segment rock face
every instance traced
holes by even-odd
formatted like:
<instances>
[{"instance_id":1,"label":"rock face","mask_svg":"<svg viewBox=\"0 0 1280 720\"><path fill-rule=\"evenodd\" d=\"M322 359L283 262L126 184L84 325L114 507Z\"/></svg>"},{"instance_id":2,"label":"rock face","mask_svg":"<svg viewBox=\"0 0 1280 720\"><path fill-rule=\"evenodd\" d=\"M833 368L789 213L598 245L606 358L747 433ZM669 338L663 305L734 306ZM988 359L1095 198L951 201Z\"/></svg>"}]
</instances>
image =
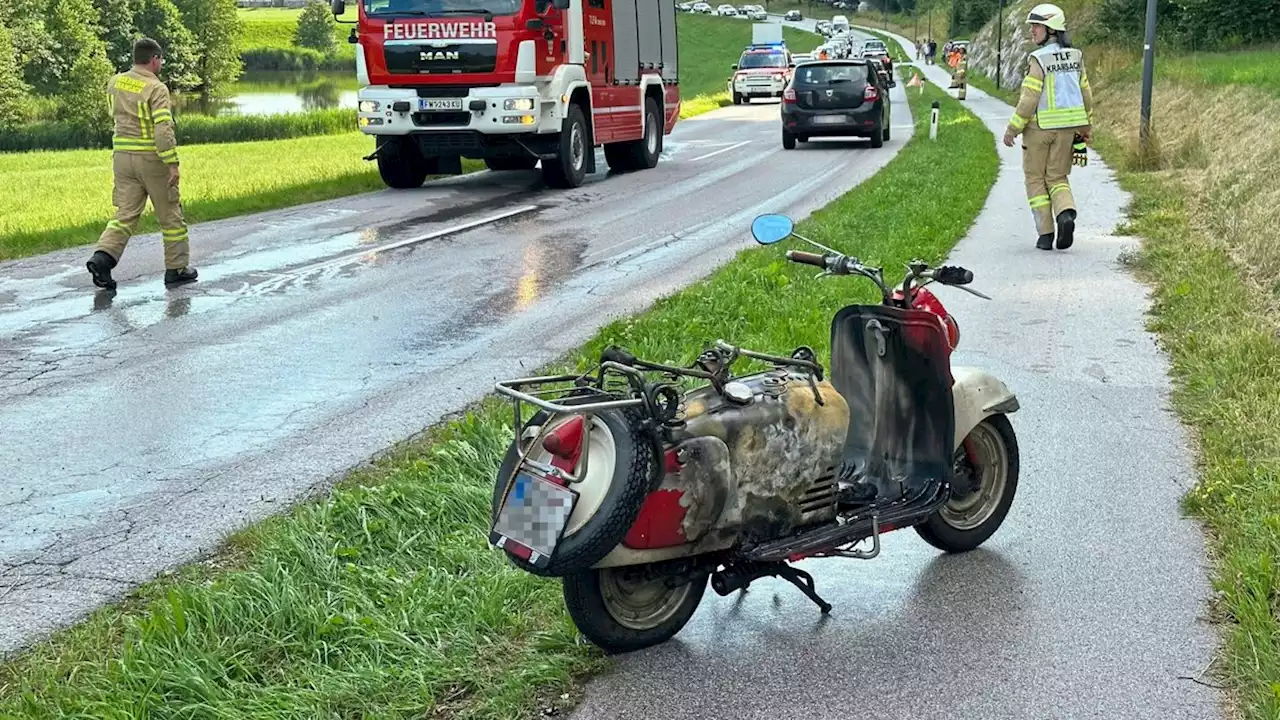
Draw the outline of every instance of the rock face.
<instances>
[{"instance_id":1,"label":"rock face","mask_svg":"<svg viewBox=\"0 0 1280 720\"><path fill-rule=\"evenodd\" d=\"M1002 45L1000 61L1000 88L1005 89L1016 88L1022 80L1026 66L1026 58L1032 46L1029 40L1024 20L1030 8L1034 6L1034 2L1019 2L1015 4L1006 4L1003 18ZM971 72L977 71L994 80L997 73L997 54L996 49L997 31L996 20L992 19L974 38L969 47L969 64Z\"/></svg>"}]
</instances>

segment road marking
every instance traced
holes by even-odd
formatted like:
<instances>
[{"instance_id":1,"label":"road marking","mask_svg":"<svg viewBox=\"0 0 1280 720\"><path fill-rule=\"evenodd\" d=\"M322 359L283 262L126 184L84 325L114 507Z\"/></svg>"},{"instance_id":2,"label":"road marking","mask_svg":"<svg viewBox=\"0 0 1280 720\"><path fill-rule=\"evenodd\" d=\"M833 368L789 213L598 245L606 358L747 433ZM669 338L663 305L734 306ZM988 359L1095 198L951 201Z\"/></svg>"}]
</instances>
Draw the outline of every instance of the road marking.
<instances>
[{"instance_id":1,"label":"road marking","mask_svg":"<svg viewBox=\"0 0 1280 720\"><path fill-rule=\"evenodd\" d=\"M689 160L688 162L695 162L712 157L719 154L730 151L748 144L753 141L748 140L746 141L742 141L720 149Z\"/></svg>"},{"instance_id":2,"label":"road marking","mask_svg":"<svg viewBox=\"0 0 1280 720\"><path fill-rule=\"evenodd\" d=\"M259 292L272 290L289 281L317 271L336 268L356 260L368 261L380 253L415 244L467 231L511 217L537 210L539 206L525 205L514 208L482 218L454 226L438 230L419 236L353 252L330 259L294 268L277 273L272 273L273 277L255 288Z\"/></svg>"}]
</instances>

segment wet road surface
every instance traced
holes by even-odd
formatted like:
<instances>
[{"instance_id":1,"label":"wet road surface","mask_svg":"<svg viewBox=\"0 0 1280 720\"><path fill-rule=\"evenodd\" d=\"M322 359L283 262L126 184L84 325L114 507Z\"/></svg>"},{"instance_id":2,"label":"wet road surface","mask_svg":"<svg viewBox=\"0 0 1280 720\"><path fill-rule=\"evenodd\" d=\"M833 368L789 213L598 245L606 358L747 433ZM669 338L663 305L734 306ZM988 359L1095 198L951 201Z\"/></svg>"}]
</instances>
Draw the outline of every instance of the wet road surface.
<instances>
[{"instance_id":1,"label":"wet road surface","mask_svg":"<svg viewBox=\"0 0 1280 720\"><path fill-rule=\"evenodd\" d=\"M199 283L165 291L158 236L137 237L116 270L118 292L95 292L85 271L86 248L0 265L0 469L0 651L12 650L168 568L214 547L226 533L284 506L491 390L494 380L526 374L591 337L599 326L692 282L750 245L749 222L759 212L809 213L877 171L912 134L909 110L898 87L894 92L894 139L879 150L860 140L823 140L782 154L776 102L729 108L679 123L655 169L605 178L607 164L581 188L566 192L544 190L536 172L485 173L445 180L410 192L383 192L193 227L191 237Z\"/></svg>"},{"instance_id":2,"label":"wet road surface","mask_svg":"<svg viewBox=\"0 0 1280 720\"><path fill-rule=\"evenodd\" d=\"M1186 436L1168 407L1167 362L1143 327L1147 291L1115 262L1138 239L1112 236L1128 198L1096 156L1070 176L1081 213L1073 249L1049 254L1037 249L1021 173L1020 149L998 146L1003 168L981 216L949 259L975 272L973 287L993 297L989 302L946 287L935 292L958 318L961 336L955 363L987 368L1019 394L1022 409L1011 417L1021 448L1018 496L1003 527L981 549L947 557L907 530L886 534L879 557L869 561L824 559L801 561L834 611L826 617L792 585L769 577L723 599L708 588L694 619L673 642L622 657L614 671L592 683L575 720L639 720L651 718L830 719L1184 720L1221 717L1218 692L1194 681L1213 660L1217 634L1200 619L1210 593L1199 528L1178 512L1178 498L1196 480ZM970 87L967 105L1001 136L1012 108ZM945 86L946 74L928 67L930 79Z\"/></svg>"}]
</instances>

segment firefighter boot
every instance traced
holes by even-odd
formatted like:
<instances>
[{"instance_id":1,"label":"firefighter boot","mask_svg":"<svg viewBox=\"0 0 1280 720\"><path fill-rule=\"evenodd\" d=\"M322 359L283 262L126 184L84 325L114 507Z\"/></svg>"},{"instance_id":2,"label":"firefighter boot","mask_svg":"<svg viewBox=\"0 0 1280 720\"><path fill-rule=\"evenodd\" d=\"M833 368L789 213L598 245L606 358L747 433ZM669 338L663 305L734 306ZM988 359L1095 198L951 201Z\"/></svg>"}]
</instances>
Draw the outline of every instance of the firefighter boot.
<instances>
[{"instance_id":1,"label":"firefighter boot","mask_svg":"<svg viewBox=\"0 0 1280 720\"><path fill-rule=\"evenodd\" d=\"M196 281L198 276L196 269L191 267L185 267L181 269L167 269L165 275L165 284L169 286L177 285Z\"/></svg>"},{"instance_id":2,"label":"firefighter boot","mask_svg":"<svg viewBox=\"0 0 1280 720\"><path fill-rule=\"evenodd\" d=\"M100 250L95 252L86 265L92 277L95 286L110 290L116 289L117 285L111 275L111 270L116 266L117 262L111 255Z\"/></svg>"},{"instance_id":3,"label":"firefighter boot","mask_svg":"<svg viewBox=\"0 0 1280 720\"><path fill-rule=\"evenodd\" d=\"M1057 248L1061 250L1069 248L1073 243L1074 226L1077 213L1074 209L1067 209L1060 213L1057 218Z\"/></svg>"},{"instance_id":4,"label":"firefighter boot","mask_svg":"<svg viewBox=\"0 0 1280 720\"><path fill-rule=\"evenodd\" d=\"M1053 250L1054 234L1052 233L1040 235L1035 246L1039 249L1044 250Z\"/></svg>"}]
</instances>

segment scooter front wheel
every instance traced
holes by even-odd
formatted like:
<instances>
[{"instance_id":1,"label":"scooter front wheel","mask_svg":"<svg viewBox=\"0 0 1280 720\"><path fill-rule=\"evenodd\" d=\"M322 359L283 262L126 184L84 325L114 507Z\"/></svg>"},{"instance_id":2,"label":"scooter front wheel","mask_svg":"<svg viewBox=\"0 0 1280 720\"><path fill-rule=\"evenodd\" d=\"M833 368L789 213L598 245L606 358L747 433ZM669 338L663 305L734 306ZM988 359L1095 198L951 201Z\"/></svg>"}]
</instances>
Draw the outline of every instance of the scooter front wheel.
<instances>
[{"instance_id":1,"label":"scooter front wheel","mask_svg":"<svg viewBox=\"0 0 1280 720\"><path fill-rule=\"evenodd\" d=\"M590 641L608 653L630 652L661 644L677 634L689 621L700 603L708 582L709 573L703 572L672 586L667 578L647 572L649 566L625 566L589 570L564 576L563 591L567 609L579 631Z\"/></svg>"},{"instance_id":2,"label":"scooter front wheel","mask_svg":"<svg viewBox=\"0 0 1280 720\"><path fill-rule=\"evenodd\" d=\"M950 500L915 529L922 539L940 550L956 553L972 550L984 543L1001 526L1009 511L1015 497L1019 476L1019 451L1015 432L1005 415L993 415L985 419L971 430L966 440L972 443L977 458L974 469L976 486L972 492Z\"/></svg>"}]
</instances>

